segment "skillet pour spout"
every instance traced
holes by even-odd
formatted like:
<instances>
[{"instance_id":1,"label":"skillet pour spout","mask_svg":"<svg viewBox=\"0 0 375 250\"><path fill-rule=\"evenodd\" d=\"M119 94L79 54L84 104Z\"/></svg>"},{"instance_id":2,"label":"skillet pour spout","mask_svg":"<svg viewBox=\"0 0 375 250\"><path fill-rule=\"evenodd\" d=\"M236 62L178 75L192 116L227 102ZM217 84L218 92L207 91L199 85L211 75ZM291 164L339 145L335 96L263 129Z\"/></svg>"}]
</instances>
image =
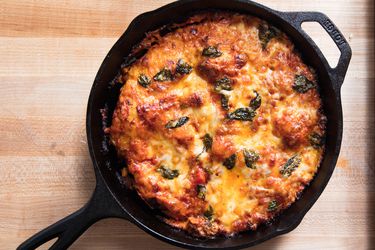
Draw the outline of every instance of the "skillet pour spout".
<instances>
[{"instance_id":1,"label":"skillet pour spout","mask_svg":"<svg viewBox=\"0 0 375 250\"><path fill-rule=\"evenodd\" d=\"M66 249L90 226L98 220L109 217L116 217L128 220L136 225L146 232L170 244L191 249L235 249L253 246L279 235L290 231L297 227L305 215L322 193L332 174L336 164L341 145L343 125L340 91L351 57L351 48L342 34L330 19L324 14L317 12L281 12L273 10L254 2L245 0L188 0L174 2L153 11L142 14L135 18L106 56L97 74L91 90L87 108L86 129L89 149L96 176L96 187L91 199L85 206L72 214L41 231L24 242L17 248L21 250L35 249L51 239L58 238L50 249ZM142 41L146 33L172 22L178 22L191 13L198 11L215 9L238 12L259 17L276 26L289 36L305 59L316 71L319 82L319 87L325 112L327 117L326 132L326 147L318 173L299 199L281 214L269 225L262 225L255 231L247 231L229 238L220 237L204 240L193 237L182 231L176 230L158 219L157 212L149 208L133 191L125 189L118 179L116 165L118 161L115 149L108 145L108 139L103 130L103 120L101 111L106 107L107 117L111 117L119 94L119 88L108 88L109 84L117 75L125 57L129 55L134 45ZM320 50L314 42L301 28L302 22L318 22L330 36L341 52L338 64L335 68L331 68Z\"/></svg>"}]
</instances>

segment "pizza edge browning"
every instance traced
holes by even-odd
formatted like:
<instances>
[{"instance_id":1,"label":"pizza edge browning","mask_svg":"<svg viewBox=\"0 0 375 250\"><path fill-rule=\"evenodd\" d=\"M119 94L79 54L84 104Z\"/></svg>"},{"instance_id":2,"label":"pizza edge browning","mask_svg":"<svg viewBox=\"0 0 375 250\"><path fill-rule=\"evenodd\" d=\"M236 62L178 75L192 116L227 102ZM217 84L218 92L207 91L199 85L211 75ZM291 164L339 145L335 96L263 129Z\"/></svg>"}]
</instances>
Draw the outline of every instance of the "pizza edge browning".
<instances>
[{"instance_id":1,"label":"pizza edge browning","mask_svg":"<svg viewBox=\"0 0 375 250\"><path fill-rule=\"evenodd\" d=\"M166 215L165 222L200 237L210 237L220 235L229 235L246 230L255 230L259 224L269 221L292 204L313 178L319 166L324 150L325 119L318 90L315 72L303 63L302 59L286 35L271 25L255 17L228 12L206 12L194 15L181 24L173 24L148 33L145 39L133 49L132 56L148 51L129 66L123 67L116 81L124 84L113 117L111 127L106 130L121 157L127 160L127 166L123 170L123 178L130 178L136 191L149 206L162 210Z\"/></svg>"}]
</instances>

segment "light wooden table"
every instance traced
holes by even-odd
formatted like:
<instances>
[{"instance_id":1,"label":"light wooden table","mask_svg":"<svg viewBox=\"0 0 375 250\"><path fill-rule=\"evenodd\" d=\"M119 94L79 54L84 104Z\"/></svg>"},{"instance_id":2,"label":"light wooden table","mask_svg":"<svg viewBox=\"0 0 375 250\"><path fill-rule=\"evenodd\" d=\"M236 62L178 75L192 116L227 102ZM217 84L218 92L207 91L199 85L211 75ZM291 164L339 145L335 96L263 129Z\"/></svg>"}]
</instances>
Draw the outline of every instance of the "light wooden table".
<instances>
[{"instance_id":1,"label":"light wooden table","mask_svg":"<svg viewBox=\"0 0 375 250\"><path fill-rule=\"evenodd\" d=\"M88 95L95 75L105 55L133 18L140 13L154 9L170 1L134 0L112 0L108 1L68 0L60 1L2 0L0 6L0 223L0 249L13 249L25 239L41 229L81 207L88 199L94 187L94 174L88 154L85 133L85 114ZM344 118L344 137L338 165L325 191L297 229L290 233L268 241L254 249L375 249L375 245L374 116L374 0L301 1L263 0L263 4L279 10L312 10L324 12L333 20L348 40L353 50L353 58L342 91ZM126 221L117 219L106 219L95 224L73 245L71 249L172 249L173 247L153 238ZM313 26L308 28L312 35L322 46L330 59L336 59L336 49L322 31Z\"/></svg>"}]
</instances>

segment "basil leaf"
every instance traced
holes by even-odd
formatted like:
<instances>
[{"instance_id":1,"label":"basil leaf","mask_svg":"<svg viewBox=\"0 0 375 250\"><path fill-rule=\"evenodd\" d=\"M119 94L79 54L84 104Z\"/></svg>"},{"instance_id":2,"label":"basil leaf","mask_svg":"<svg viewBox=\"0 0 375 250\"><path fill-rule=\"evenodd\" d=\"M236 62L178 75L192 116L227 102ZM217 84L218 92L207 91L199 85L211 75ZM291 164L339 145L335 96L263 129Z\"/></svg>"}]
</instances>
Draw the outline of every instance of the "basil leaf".
<instances>
[{"instance_id":1,"label":"basil leaf","mask_svg":"<svg viewBox=\"0 0 375 250\"><path fill-rule=\"evenodd\" d=\"M172 170L162 165L157 171L161 173L162 177L166 178L167 179L173 179L179 176L179 171L177 170Z\"/></svg>"},{"instance_id":2,"label":"basil leaf","mask_svg":"<svg viewBox=\"0 0 375 250\"><path fill-rule=\"evenodd\" d=\"M227 117L232 120L250 121L252 121L256 114L256 113L253 109L245 107L246 108L241 108L237 109L231 113L228 114Z\"/></svg>"},{"instance_id":3,"label":"basil leaf","mask_svg":"<svg viewBox=\"0 0 375 250\"><path fill-rule=\"evenodd\" d=\"M221 90L225 90L229 91L232 90L232 80L225 76L226 77L224 77L220 79L216 80L214 89L216 92L220 92Z\"/></svg>"},{"instance_id":4,"label":"basil leaf","mask_svg":"<svg viewBox=\"0 0 375 250\"><path fill-rule=\"evenodd\" d=\"M169 121L165 126L166 128L171 129L180 127L186 123L187 123L189 119L190 118L185 116L183 117L182 117L178 119Z\"/></svg>"},{"instance_id":5,"label":"basil leaf","mask_svg":"<svg viewBox=\"0 0 375 250\"><path fill-rule=\"evenodd\" d=\"M301 159L297 154L288 159L287 161L281 168L279 172L285 177L289 177L292 173L299 165L301 163Z\"/></svg>"},{"instance_id":6,"label":"basil leaf","mask_svg":"<svg viewBox=\"0 0 375 250\"><path fill-rule=\"evenodd\" d=\"M192 70L192 66L191 66L182 59L179 59L177 63L176 70L176 72L182 75L187 74L189 74Z\"/></svg>"},{"instance_id":7,"label":"basil leaf","mask_svg":"<svg viewBox=\"0 0 375 250\"><path fill-rule=\"evenodd\" d=\"M203 143L204 147L203 145L203 149L196 157L196 159L197 161L201 154L203 154L206 150L206 152L210 149L212 148L213 139L212 138L207 132L203 137L202 139Z\"/></svg>"},{"instance_id":8,"label":"basil leaf","mask_svg":"<svg viewBox=\"0 0 375 250\"><path fill-rule=\"evenodd\" d=\"M263 49L265 49L270 40L280 35L281 34L280 30L273 26L262 23L258 28L258 37L261 43Z\"/></svg>"},{"instance_id":9,"label":"basil leaf","mask_svg":"<svg viewBox=\"0 0 375 250\"><path fill-rule=\"evenodd\" d=\"M229 110L229 100L227 95L222 94L221 97L221 107L225 110Z\"/></svg>"},{"instance_id":10,"label":"basil leaf","mask_svg":"<svg viewBox=\"0 0 375 250\"><path fill-rule=\"evenodd\" d=\"M203 139L204 150L206 150L206 151L212 148L213 138L209 135L211 134L206 133L203 138L202 141Z\"/></svg>"},{"instance_id":11,"label":"basil leaf","mask_svg":"<svg viewBox=\"0 0 375 250\"><path fill-rule=\"evenodd\" d=\"M197 192L198 196L197 194L198 198L205 200L203 199L205 199L206 189L205 185L199 184L198 184L196 188L197 188Z\"/></svg>"},{"instance_id":12,"label":"basil leaf","mask_svg":"<svg viewBox=\"0 0 375 250\"><path fill-rule=\"evenodd\" d=\"M275 200L273 200L269 202L268 207L268 211L275 211L278 207L277 201Z\"/></svg>"},{"instance_id":13,"label":"basil leaf","mask_svg":"<svg viewBox=\"0 0 375 250\"><path fill-rule=\"evenodd\" d=\"M232 155L224 160L223 165L229 170L233 168L234 168L236 162L236 158L237 158L236 154L232 154Z\"/></svg>"},{"instance_id":14,"label":"basil leaf","mask_svg":"<svg viewBox=\"0 0 375 250\"><path fill-rule=\"evenodd\" d=\"M148 86L151 82L150 78L146 75L142 73L141 73L138 78L137 80L138 84L140 84L142 87L147 88Z\"/></svg>"},{"instance_id":15,"label":"basil leaf","mask_svg":"<svg viewBox=\"0 0 375 250\"><path fill-rule=\"evenodd\" d=\"M310 144L316 149L320 148L324 144L323 142L324 140L322 136L317 133L313 132L315 133L312 133L309 137Z\"/></svg>"},{"instance_id":16,"label":"basil leaf","mask_svg":"<svg viewBox=\"0 0 375 250\"><path fill-rule=\"evenodd\" d=\"M304 75L297 75L296 74L294 83L292 86L293 90L294 90L299 93L306 93L307 91L316 87L314 83L306 78Z\"/></svg>"},{"instance_id":17,"label":"basil leaf","mask_svg":"<svg viewBox=\"0 0 375 250\"><path fill-rule=\"evenodd\" d=\"M205 211L203 215L209 220L211 221L213 219L213 215L214 213L213 209L211 205L209 205L208 209Z\"/></svg>"},{"instance_id":18,"label":"basil leaf","mask_svg":"<svg viewBox=\"0 0 375 250\"><path fill-rule=\"evenodd\" d=\"M211 46L207 46L209 47L204 48L202 52L202 55L208 57L213 58L220 57L222 55L222 51L221 53L217 48L218 47Z\"/></svg>"},{"instance_id":19,"label":"basil leaf","mask_svg":"<svg viewBox=\"0 0 375 250\"><path fill-rule=\"evenodd\" d=\"M153 78L155 81L163 82L165 81L169 81L173 80L173 76L171 70L165 68L163 69L156 74Z\"/></svg>"},{"instance_id":20,"label":"basil leaf","mask_svg":"<svg viewBox=\"0 0 375 250\"><path fill-rule=\"evenodd\" d=\"M245 163L248 168L255 169L256 167L254 163L259 160L260 157L259 156L255 151L251 150L249 150L243 149L243 156L244 154Z\"/></svg>"},{"instance_id":21,"label":"basil leaf","mask_svg":"<svg viewBox=\"0 0 375 250\"><path fill-rule=\"evenodd\" d=\"M256 95L250 102L250 107L254 110L258 109L261 105L261 96L256 92L258 91L254 91Z\"/></svg>"}]
</instances>

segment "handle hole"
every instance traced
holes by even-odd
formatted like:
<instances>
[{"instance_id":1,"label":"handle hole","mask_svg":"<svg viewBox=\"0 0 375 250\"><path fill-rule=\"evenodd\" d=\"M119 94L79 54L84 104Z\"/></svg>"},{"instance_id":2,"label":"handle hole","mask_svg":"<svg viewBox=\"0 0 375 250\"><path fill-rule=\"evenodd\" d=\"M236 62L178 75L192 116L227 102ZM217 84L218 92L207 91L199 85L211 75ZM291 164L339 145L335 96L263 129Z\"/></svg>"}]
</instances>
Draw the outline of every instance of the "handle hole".
<instances>
[{"instance_id":1,"label":"handle hole","mask_svg":"<svg viewBox=\"0 0 375 250\"><path fill-rule=\"evenodd\" d=\"M320 24L316 22L303 22L301 26L304 31L310 36L320 49L327 60L331 68L335 68L337 66L341 53L339 49L336 45L332 40L332 39Z\"/></svg>"},{"instance_id":2,"label":"handle hole","mask_svg":"<svg viewBox=\"0 0 375 250\"><path fill-rule=\"evenodd\" d=\"M50 248L58 239L58 237L56 237L46 242L40 246L35 249L37 250L45 250L50 249Z\"/></svg>"}]
</instances>

